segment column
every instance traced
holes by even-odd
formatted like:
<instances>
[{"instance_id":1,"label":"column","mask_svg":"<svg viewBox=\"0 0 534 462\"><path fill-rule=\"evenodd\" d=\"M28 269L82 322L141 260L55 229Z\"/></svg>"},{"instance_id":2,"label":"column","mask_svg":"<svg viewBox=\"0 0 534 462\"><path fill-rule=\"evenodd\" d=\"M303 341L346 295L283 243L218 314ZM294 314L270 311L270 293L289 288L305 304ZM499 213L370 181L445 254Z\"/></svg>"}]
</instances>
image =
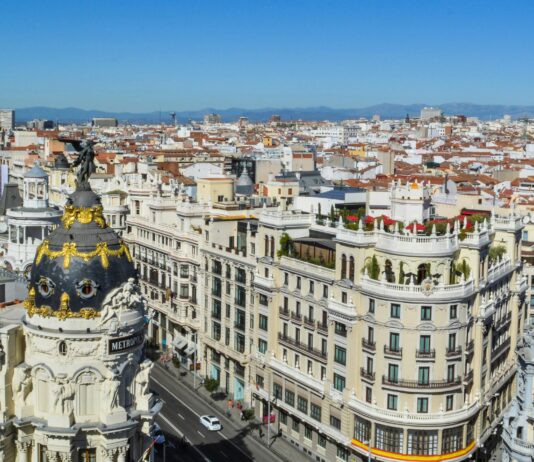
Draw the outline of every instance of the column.
<instances>
[{"instance_id":1,"label":"column","mask_svg":"<svg viewBox=\"0 0 534 462\"><path fill-rule=\"evenodd\" d=\"M116 449L110 449L102 448L101 453L102 459L100 459L104 462L114 462L114 455L116 451Z\"/></svg>"},{"instance_id":2,"label":"column","mask_svg":"<svg viewBox=\"0 0 534 462\"><path fill-rule=\"evenodd\" d=\"M28 453L31 447L31 441L17 441L19 440L15 441L16 446L18 455L18 462L28 462Z\"/></svg>"},{"instance_id":3,"label":"column","mask_svg":"<svg viewBox=\"0 0 534 462\"><path fill-rule=\"evenodd\" d=\"M20 226L16 226L17 234L17 244L20 244Z\"/></svg>"},{"instance_id":4,"label":"column","mask_svg":"<svg viewBox=\"0 0 534 462\"><path fill-rule=\"evenodd\" d=\"M127 445L123 446L118 448L118 453L117 462L126 462L126 456L128 449L129 446Z\"/></svg>"}]
</instances>

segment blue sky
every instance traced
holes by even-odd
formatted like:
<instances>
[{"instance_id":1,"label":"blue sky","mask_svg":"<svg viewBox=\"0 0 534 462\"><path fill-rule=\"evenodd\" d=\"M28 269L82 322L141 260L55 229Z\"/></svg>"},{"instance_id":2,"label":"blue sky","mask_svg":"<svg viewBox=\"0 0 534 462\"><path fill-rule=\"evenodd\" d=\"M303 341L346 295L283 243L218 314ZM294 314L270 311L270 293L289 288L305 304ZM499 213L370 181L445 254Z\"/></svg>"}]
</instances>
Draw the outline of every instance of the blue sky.
<instances>
[{"instance_id":1,"label":"blue sky","mask_svg":"<svg viewBox=\"0 0 534 462\"><path fill-rule=\"evenodd\" d=\"M454 0L264 0L232 1L172 0L42 1L3 1L0 13L0 36L2 47L0 66L0 106L10 107L45 106L127 111L174 110L239 107L245 108L327 106L342 108L358 107L380 103L428 103L461 102L508 104L534 104L534 37L532 33L534 1Z\"/></svg>"}]
</instances>

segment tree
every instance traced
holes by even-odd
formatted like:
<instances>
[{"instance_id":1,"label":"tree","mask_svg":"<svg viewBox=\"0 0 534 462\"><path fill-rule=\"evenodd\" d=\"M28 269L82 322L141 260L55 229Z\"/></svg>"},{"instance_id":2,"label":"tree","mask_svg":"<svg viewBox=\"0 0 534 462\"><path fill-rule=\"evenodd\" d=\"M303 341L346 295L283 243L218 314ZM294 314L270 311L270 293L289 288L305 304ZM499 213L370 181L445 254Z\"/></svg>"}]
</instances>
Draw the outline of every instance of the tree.
<instances>
[{"instance_id":1,"label":"tree","mask_svg":"<svg viewBox=\"0 0 534 462\"><path fill-rule=\"evenodd\" d=\"M294 248L294 244L292 239L287 233L283 233L280 239L280 249L277 254L278 254L278 257L285 256L290 256L293 254Z\"/></svg>"},{"instance_id":2,"label":"tree","mask_svg":"<svg viewBox=\"0 0 534 462\"><path fill-rule=\"evenodd\" d=\"M380 267L377 259L374 255L370 261L369 259L365 266L365 269L367 269L367 273L370 279L378 280L380 275Z\"/></svg>"},{"instance_id":3,"label":"tree","mask_svg":"<svg viewBox=\"0 0 534 462\"><path fill-rule=\"evenodd\" d=\"M401 261L400 263L399 276L399 284L404 284L405 280L404 264L405 263Z\"/></svg>"},{"instance_id":4,"label":"tree","mask_svg":"<svg viewBox=\"0 0 534 462\"><path fill-rule=\"evenodd\" d=\"M507 251L505 246L501 245L496 245L489 248L489 260L491 264L501 259L506 252Z\"/></svg>"},{"instance_id":5,"label":"tree","mask_svg":"<svg viewBox=\"0 0 534 462\"><path fill-rule=\"evenodd\" d=\"M334 206L332 204L330 212L330 219L332 222L335 221L336 218Z\"/></svg>"},{"instance_id":6,"label":"tree","mask_svg":"<svg viewBox=\"0 0 534 462\"><path fill-rule=\"evenodd\" d=\"M216 391L219 387L219 382L217 379L213 378L206 378L204 382L204 388L210 393L212 393Z\"/></svg>"}]
</instances>

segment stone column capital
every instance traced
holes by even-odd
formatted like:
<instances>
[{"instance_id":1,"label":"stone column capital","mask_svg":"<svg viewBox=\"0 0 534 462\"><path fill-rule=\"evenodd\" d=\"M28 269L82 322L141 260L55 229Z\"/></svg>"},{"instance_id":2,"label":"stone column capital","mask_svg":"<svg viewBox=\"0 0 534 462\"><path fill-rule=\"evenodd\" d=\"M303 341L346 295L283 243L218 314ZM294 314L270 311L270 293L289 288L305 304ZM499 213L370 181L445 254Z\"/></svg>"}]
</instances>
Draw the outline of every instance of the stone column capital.
<instances>
[{"instance_id":1,"label":"stone column capital","mask_svg":"<svg viewBox=\"0 0 534 462\"><path fill-rule=\"evenodd\" d=\"M18 452L26 452L30 450L32 443L31 441L21 441L17 440L16 442L15 440L15 444Z\"/></svg>"}]
</instances>

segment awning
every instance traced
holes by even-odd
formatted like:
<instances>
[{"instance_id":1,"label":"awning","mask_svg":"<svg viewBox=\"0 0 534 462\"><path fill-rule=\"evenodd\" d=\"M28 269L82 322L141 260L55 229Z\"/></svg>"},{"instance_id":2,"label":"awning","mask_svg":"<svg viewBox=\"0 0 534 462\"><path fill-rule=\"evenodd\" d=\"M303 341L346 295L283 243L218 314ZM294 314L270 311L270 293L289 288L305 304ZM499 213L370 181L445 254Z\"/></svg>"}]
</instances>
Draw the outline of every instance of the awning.
<instances>
[{"instance_id":1,"label":"awning","mask_svg":"<svg viewBox=\"0 0 534 462\"><path fill-rule=\"evenodd\" d=\"M188 356L194 353L196 349L196 345L193 343L189 343L188 347L185 349L184 354Z\"/></svg>"},{"instance_id":2,"label":"awning","mask_svg":"<svg viewBox=\"0 0 534 462\"><path fill-rule=\"evenodd\" d=\"M173 347L176 349L180 350L184 348L187 344L188 343L187 339L180 335L178 335L173 342Z\"/></svg>"}]
</instances>

